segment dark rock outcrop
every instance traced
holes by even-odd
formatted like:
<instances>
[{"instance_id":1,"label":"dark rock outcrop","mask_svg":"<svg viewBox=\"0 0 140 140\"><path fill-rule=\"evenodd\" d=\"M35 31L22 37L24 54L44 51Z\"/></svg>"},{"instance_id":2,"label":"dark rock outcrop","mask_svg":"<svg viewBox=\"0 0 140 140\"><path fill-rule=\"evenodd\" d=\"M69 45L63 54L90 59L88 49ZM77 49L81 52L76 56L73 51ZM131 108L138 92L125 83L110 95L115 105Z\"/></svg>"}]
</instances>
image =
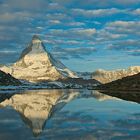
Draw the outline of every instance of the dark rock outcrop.
<instances>
[{"instance_id":1,"label":"dark rock outcrop","mask_svg":"<svg viewBox=\"0 0 140 140\"><path fill-rule=\"evenodd\" d=\"M130 76L126 77L112 82L110 83L105 84L97 86L96 89L101 90L99 91L105 94L117 97L121 99L123 99L129 101L133 101L139 103L140 103L140 73L137 74L132 76Z\"/></svg>"},{"instance_id":2,"label":"dark rock outcrop","mask_svg":"<svg viewBox=\"0 0 140 140\"><path fill-rule=\"evenodd\" d=\"M99 89L114 90L123 90L127 91L125 90L132 91L140 91L140 73L130 76L126 77L123 78L109 83L101 85L98 86Z\"/></svg>"},{"instance_id":3,"label":"dark rock outcrop","mask_svg":"<svg viewBox=\"0 0 140 140\"><path fill-rule=\"evenodd\" d=\"M9 74L7 74L4 72L0 70L0 86L5 86L14 85L14 86L22 84L21 83L21 82L13 77Z\"/></svg>"}]
</instances>

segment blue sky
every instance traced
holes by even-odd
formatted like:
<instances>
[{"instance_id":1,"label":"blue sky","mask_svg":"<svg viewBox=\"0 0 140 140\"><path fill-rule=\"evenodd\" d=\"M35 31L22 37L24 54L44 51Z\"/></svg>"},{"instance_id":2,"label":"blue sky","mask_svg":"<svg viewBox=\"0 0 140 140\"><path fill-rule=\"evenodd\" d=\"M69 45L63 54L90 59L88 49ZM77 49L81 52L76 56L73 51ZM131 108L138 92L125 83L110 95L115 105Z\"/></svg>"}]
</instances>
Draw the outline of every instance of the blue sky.
<instances>
[{"instance_id":1,"label":"blue sky","mask_svg":"<svg viewBox=\"0 0 140 140\"><path fill-rule=\"evenodd\" d=\"M8 64L13 62L18 59L21 52L27 45L31 39L34 34L38 34L45 44L47 49L58 59L71 69L77 71L93 71L100 68L109 70L116 69L126 68L130 66L139 65L140 55L140 0L0 0L0 64Z\"/></svg>"}]
</instances>

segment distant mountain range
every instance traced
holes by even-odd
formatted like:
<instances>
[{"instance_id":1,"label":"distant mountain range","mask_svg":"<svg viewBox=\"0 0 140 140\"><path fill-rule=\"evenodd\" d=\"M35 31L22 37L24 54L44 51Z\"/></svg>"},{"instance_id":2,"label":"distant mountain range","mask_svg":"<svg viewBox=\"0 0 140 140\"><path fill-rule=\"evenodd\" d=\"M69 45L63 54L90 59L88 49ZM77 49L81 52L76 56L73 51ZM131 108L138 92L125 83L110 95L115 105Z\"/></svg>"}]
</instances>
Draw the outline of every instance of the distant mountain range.
<instances>
[{"instance_id":1,"label":"distant mountain range","mask_svg":"<svg viewBox=\"0 0 140 140\"><path fill-rule=\"evenodd\" d=\"M129 69L125 69L110 71L108 71L100 69L92 73L92 78L95 79L100 82L104 84L104 83L108 83L116 80L121 79L124 77L130 76L136 74L140 72L140 66L134 66L132 67L127 68Z\"/></svg>"}]
</instances>

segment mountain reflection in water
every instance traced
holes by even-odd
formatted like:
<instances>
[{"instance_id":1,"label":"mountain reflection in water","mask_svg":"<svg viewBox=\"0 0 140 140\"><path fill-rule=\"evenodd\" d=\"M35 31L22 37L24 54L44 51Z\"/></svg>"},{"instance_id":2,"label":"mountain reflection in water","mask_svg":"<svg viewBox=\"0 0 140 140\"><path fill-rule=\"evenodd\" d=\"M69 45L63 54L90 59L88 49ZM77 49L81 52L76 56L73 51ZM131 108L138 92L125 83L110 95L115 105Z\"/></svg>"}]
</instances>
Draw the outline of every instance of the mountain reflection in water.
<instances>
[{"instance_id":1,"label":"mountain reflection in water","mask_svg":"<svg viewBox=\"0 0 140 140\"><path fill-rule=\"evenodd\" d=\"M18 112L19 112L21 118L25 124L31 128L34 135L35 136L39 136L43 129L45 129L46 123L50 118L51 120L50 121L61 112L62 108L66 109L68 105L69 107L70 100L72 103L72 99L73 100L77 102L81 99L92 99L93 97L95 103L93 107L95 107L96 103L96 102L108 100L106 101L112 101L118 100L116 101L121 102L120 99L103 94L97 91L92 91L84 90L86 91L80 90L82 91L76 90L37 90L35 91L28 91L21 94L16 94L5 100L0 103L1 109L6 107L9 106L13 108ZM79 103L78 102L79 106L76 105L71 108L70 106L70 110L76 110L81 111L79 110L89 106L90 107L91 102L90 100L84 104L84 101ZM96 117L96 112L97 111L93 112ZM100 107L99 104L97 107ZM63 106L67 105L66 106L66 107ZM102 115L99 116L102 117ZM102 113L104 112L103 110ZM107 119L109 118L104 118ZM50 130L49 128L48 131Z\"/></svg>"},{"instance_id":2,"label":"mountain reflection in water","mask_svg":"<svg viewBox=\"0 0 140 140\"><path fill-rule=\"evenodd\" d=\"M96 97L100 100L108 99L113 98L113 97L101 94L96 91L93 95L91 91L87 94L80 94L80 92L78 92L70 90L66 92L59 90L51 90L45 91L41 90L39 91L28 91L23 94L16 94L9 99L5 100L6 101L1 102L1 106L6 107L6 106L10 106L14 108L16 111L20 113L21 117L26 124L30 126L30 127L33 131L33 134L36 135L40 134L45 123L48 118L54 114L55 114L55 112L60 110L65 104L69 102L73 99L83 97L92 97L92 96L96 98Z\"/></svg>"}]
</instances>

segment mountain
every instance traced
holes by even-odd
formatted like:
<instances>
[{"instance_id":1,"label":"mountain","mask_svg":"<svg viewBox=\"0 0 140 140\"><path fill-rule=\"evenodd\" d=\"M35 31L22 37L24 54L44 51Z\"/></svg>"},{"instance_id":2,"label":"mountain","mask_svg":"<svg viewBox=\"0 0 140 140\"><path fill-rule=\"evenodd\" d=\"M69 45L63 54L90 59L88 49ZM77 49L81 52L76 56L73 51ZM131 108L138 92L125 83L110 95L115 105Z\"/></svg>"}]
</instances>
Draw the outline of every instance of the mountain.
<instances>
[{"instance_id":1,"label":"mountain","mask_svg":"<svg viewBox=\"0 0 140 140\"><path fill-rule=\"evenodd\" d=\"M77 72L75 73L79 76L78 77L88 80L86 79L91 79L92 77L92 72Z\"/></svg>"},{"instance_id":2,"label":"mountain","mask_svg":"<svg viewBox=\"0 0 140 140\"><path fill-rule=\"evenodd\" d=\"M94 79L90 79L76 78L69 78L65 79L61 79L57 81L61 82L62 85L63 83L63 87L66 88L91 88L96 87L96 86L101 84L101 83Z\"/></svg>"},{"instance_id":3,"label":"mountain","mask_svg":"<svg viewBox=\"0 0 140 140\"><path fill-rule=\"evenodd\" d=\"M140 72L140 66L134 66L132 67L127 68L129 69L125 69L113 71L108 71L100 69L92 73L92 78L97 80L98 81L102 83L108 83L114 81L118 79L120 79L124 77L130 76L136 74Z\"/></svg>"},{"instance_id":4,"label":"mountain","mask_svg":"<svg viewBox=\"0 0 140 140\"><path fill-rule=\"evenodd\" d=\"M22 84L21 83L21 82L13 77L9 74L7 74L4 72L0 70L0 86L3 86L14 85L14 86Z\"/></svg>"},{"instance_id":5,"label":"mountain","mask_svg":"<svg viewBox=\"0 0 140 140\"><path fill-rule=\"evenodd\" d=\"M10 73L13 77L20 79L26 80L32 82L36 82L48 80L53 81L60 79L63 79L67 77L77 78L76 74L71 71L59 61L54 58L45 48L44 44L43 43L37 35L34 35L31 42L30 43L25 50L24 49L18 61L8 67L9 66L4 66L0 68L2 70L6 72L6 73Z\"/></svg>"},{"instance_id":6,"label":"mountain","mask_svg":"<svg viewBox=\"0 0 140 140\"><path fill-rule=\"evenodd\" d=\"M101 89L110 90L115 90L120 91L118 90L135 91L140 91L140 73L130 76L128 76L118 80L110 82L111 83L107 83L102 85L97 86Z\"/></svg>"},{"instance_id":7,"label":"mountain","mask_svg":"<svg viewBox=\"0 0 140 140\"><path fill-rule=\"evenodd\" d=\"M99 90L103 93L109 95L120 98L125 100L132 101L139 103L140 103L140 73L130 76L128 76L118 80L110 82L111 83L107 83L102 85L99 85L95 88Z\"/></svg>"}]
</instances>

